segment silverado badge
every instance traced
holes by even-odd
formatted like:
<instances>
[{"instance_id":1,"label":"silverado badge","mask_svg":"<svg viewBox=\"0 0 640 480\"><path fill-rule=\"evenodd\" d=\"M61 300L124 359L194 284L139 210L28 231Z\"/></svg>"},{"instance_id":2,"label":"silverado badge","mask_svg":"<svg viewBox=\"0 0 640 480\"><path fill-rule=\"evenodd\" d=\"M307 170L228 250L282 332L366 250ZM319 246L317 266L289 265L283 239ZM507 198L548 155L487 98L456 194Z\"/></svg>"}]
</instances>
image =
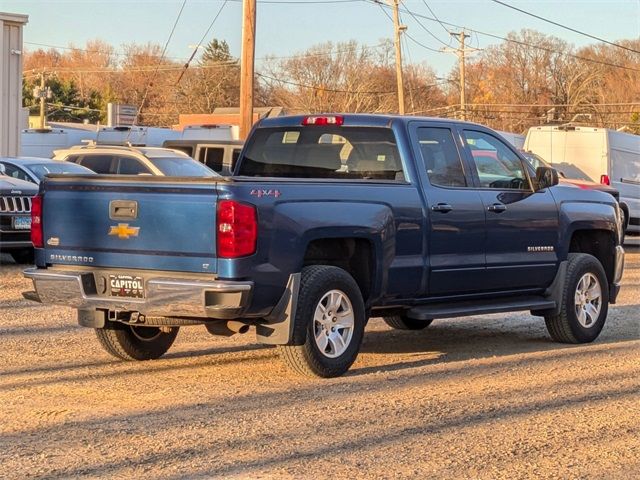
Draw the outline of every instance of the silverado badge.
<instances>
[{"instance_id":1,"label":"silverado badge","mask_svg":"<svg viewBox=\"0 0 640 480\"><path fill-rule=\"evenodd\" d=\"M139 233L140 227L130 227L129 224L124 223L120 223L116 226L111 226L110 228L109 235L117 235L121 239L127 239L131 236L137 237Z\"/></svg>"}]
</instances>

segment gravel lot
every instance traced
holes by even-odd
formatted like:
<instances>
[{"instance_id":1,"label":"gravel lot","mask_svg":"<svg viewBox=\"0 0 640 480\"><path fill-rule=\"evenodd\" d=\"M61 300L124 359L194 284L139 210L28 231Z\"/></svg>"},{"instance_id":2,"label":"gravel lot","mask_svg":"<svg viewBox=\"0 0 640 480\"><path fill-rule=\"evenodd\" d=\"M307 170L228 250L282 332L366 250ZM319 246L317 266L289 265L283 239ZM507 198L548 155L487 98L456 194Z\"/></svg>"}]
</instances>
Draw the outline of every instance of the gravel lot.
<instances>
[{"instance_id":1,"label":"gravel lot","mask_svg":"<svg viewBox=\"0 0 640 480\"><path fill-rule=\"evenodd\" d=\"M623 290L598 342L587 346L554 345L548 338L542 321L526 314L498 315L435 322L429 329L419 333L392 331L377 318L369 323L361 355L348 376L330 380L306 380L289 373L279 361L273 348L253 344L253 334L226 339L209 336L203 327L183 328L172 350L162 360L139 363L118 362L101 350L92 331L78 327L72 310L39 306L23 300L19 292L32 288L7 256L2 257L0 268L0 478L212 478L361 478L365 477L480 478L640 478L640 249L629 246Z\"/></svg>"}]
</instances>

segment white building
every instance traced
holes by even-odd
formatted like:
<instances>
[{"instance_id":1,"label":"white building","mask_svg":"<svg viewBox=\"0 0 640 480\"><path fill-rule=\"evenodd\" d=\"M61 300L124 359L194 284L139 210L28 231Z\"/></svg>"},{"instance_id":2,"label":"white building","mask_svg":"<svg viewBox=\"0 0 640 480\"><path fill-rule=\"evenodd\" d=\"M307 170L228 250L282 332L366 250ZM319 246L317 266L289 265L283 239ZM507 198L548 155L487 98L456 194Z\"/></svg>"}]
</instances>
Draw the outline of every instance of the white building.
<instances>
[{"instance_id":1,"label":"white building","mask_svg":"<svg viewBox=\"0 0 640 480\"><path fill-rule=\"evenodd\" d=\"M22 66L23 44L23 27L28 21L27 15L0 12L0 152L0 156L16 156L20 154L20 137L22 114Z\"/></svg>"}]
</instances>

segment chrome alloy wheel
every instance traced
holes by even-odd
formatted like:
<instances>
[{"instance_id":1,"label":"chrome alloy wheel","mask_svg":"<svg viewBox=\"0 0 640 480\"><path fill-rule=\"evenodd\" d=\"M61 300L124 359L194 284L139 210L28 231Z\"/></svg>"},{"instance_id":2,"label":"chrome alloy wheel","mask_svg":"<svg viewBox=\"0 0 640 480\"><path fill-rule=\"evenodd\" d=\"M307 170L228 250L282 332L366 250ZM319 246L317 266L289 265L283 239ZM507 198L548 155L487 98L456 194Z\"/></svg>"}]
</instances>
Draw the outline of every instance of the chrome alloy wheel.
<instances>
[{"instance_id":1,"label":"chrome alloy wheel","mask_svg":"<svg viewBox=\"0 0 640 480\"><path fill-rule=\"evenodd\" d=\"M585 328L590 328L594 326L600 314L602 307L602 292L600 283L595 275L591 273L585 273L580 279L577 285L575 295L575 310L576 316L581 326Z\"/></svg>"},{"instance_id":2,"label":"chrome alloy wheel","mask_svg":"<svg viewBox=\"0 0 640 480\"><path fill-rule=\"evenodd\" d=\"M329 358L334 358L338 357L344 353L350 344L353 335L354 327L354 312L351 302L345 293L339 290L331 290L322 297L317 306L314 315L314 334L316 344L323 355Z\"/></svg>"}]
</instances>

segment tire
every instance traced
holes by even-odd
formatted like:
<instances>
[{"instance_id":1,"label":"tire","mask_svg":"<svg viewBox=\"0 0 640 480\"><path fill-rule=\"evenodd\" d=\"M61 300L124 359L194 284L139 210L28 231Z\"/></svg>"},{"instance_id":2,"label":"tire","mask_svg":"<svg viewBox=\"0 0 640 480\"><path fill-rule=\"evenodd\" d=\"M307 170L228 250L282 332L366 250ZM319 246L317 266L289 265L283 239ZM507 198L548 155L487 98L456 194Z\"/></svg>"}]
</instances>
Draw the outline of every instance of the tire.
<instances>
[{"instance_id":1,"label":"tire","mask_svg":"<svg viewBox=\"0 0 640 480\"><path fill-rule=\"evenodd\" d=\"M293 343L299 344L278 346L281 358L290 369L301 375L328 378L336 377L346 373L357 357L364 333L365 319L364 304L360 290L353 278L344 270L331 266L314 265L303 268L301 275L301 281L296 310ZM333 304L335 311L331 309Z\"/></svg>"},{"instance_id":2,"label":"tire","mask_svg":"<svg viewBox=\"0 0 640 480\"><path fill-rule=\"evenodd\" d=\"M34 252L32 248L17 250L10 253L15 262L19 264L32 264L34 260Z\"/></svg>"},{"instance_id":3,"label":"tire","mask_svg":"<svg viewBox=\"0 0 640 480\"><path fill-rule=\"evenodd\" d=\"M383 317L384 322L390 327L394 329L403 330L421 330L427 328L433 321L432 319L428 320L418 320L409 318L403 315L396 315L392 316Z\"/></svg>"},{"instance_id":4,"label":"tire","mask_svg":"<svg viewBox=\"0 0 640 480\"><path fill-rule=\"evenodd\" d=\"M131 361L135 360L139 361L157 359L167 352L174 342L180 327L170 327L168 332L163 331L157 327L134 327L122 324L123 325L114 325L109 328L99 329L95 329L96 334L99 341L104 350L115 357L124 360Z\"/></svg>"},{"instance_id":5,"label":"tire","mask_svg":"<svg viewBox=\"0 0 640 480\"><path fill-rule=\"evenodd\" d=\"M564 343L571 343L575 344L592 342L598 337L605 323L608 311L609 295L609 285L603 268L599 261L591 255L578 253L570 253L568 257L568 267L560 307L560 312L556 315L545 315L545 320L548 332L554 341ZM599 298L588 299L599 293Z\"/></svg>"}]
</instances>

